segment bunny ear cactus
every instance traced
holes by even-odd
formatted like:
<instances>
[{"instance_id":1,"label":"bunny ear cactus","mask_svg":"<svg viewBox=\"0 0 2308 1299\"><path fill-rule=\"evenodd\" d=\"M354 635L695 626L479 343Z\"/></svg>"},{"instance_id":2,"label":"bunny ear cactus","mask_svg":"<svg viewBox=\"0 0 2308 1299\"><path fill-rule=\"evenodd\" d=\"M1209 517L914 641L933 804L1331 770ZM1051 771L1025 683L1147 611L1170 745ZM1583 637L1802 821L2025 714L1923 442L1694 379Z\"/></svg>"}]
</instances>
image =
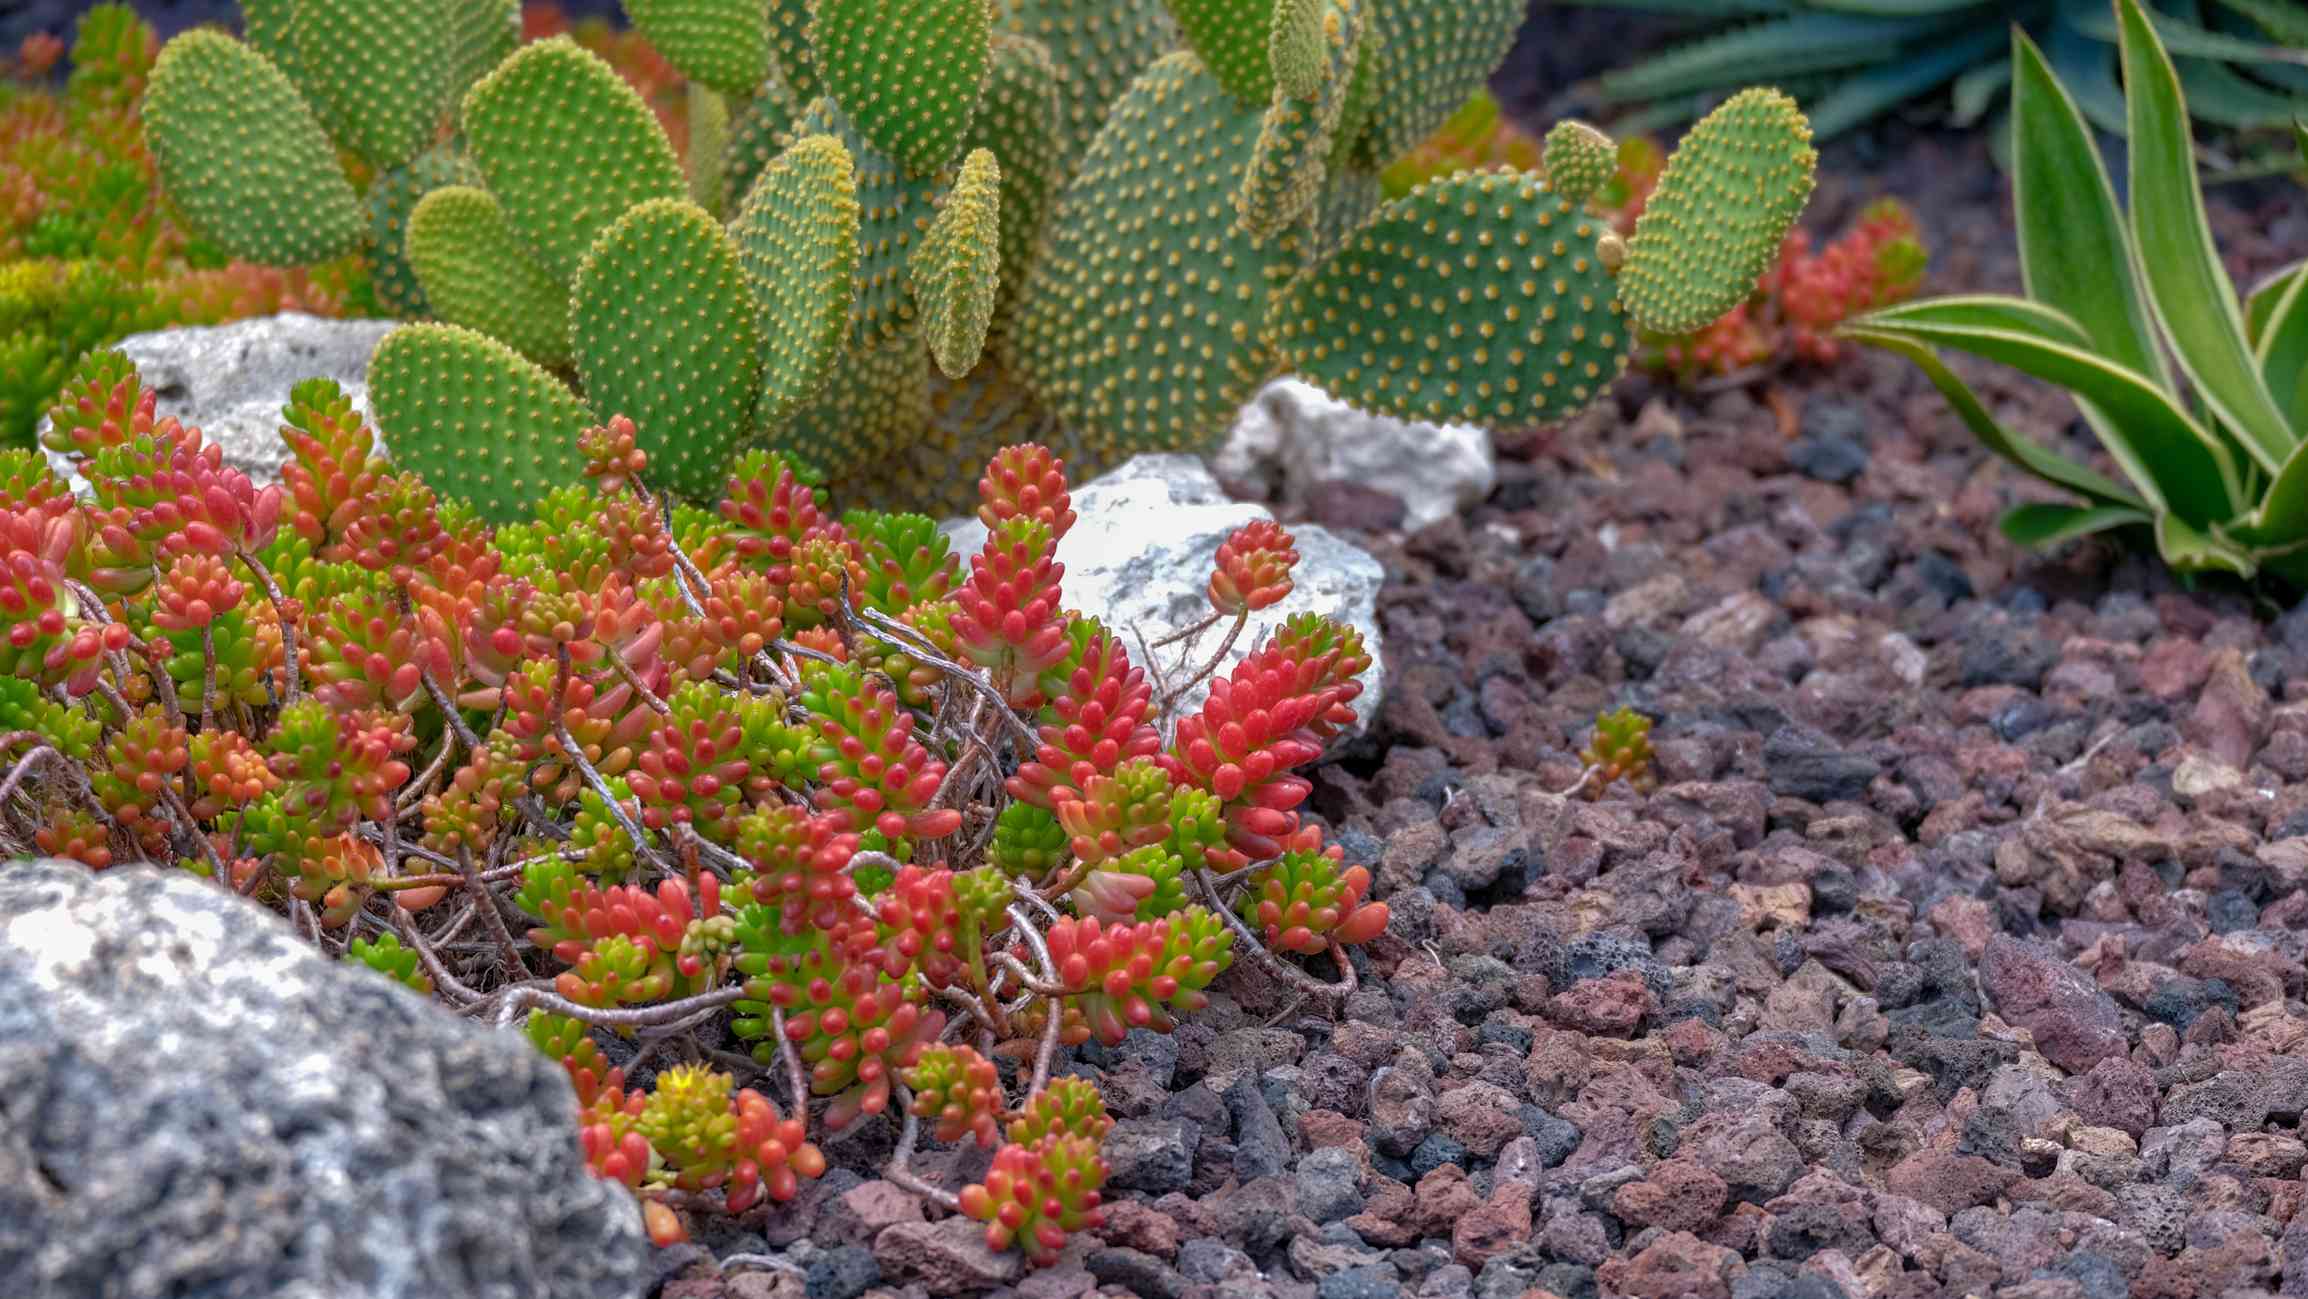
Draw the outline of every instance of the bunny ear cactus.
<instances>
[{"instance_id":1,"label":"bunny ear cactus","mask_svg":"<svg viewBox=\"0 0 2308 1299\"><path fill-rule=\"evenodd\" d=\"M2007 538L2042 547L2108 531L2142 536L2176 569L2308 586L2308 316L2297 274L2255 297L2248 313L2216 253L2205 215L2182 82L2150 16L2133 0L2116 0L2130 148L2129 207L2119 204L2079 103L2025 33L2013 35L2012 167L2025 297L1982 295L1924 301L1885 309L1849 323L1845 335L1904 355L1919 366L1985 446L2075 499L2018 505L2002 519ZM2124 477L2120 482L2004 426L1936 353L1944 345L2071 389L2087 423Z\"/></svg>"}]
</instances>

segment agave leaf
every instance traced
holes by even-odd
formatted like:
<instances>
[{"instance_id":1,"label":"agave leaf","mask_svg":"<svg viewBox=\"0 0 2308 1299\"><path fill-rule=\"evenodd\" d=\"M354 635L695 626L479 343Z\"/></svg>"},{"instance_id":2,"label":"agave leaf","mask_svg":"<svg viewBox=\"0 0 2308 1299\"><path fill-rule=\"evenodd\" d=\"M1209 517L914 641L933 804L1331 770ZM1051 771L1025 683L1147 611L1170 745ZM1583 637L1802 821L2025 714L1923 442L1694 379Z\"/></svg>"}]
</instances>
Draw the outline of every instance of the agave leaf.
<instances>
[{"instance_id":1,"label":"agave leaf","mask_svg":"<svg viewBox=\"0 0 2308 1299\"><path fill-rule=\"evenodd\" d=\"M2296 0L2219 0L2225 7L2250 19L2277 40L2289 45L2308 47L2308 9L2299 5Z\"/></svg>"},{"instance_id":2,"label":"agave leaf","mask_svg":"<svg viewBox=\"0 0 2308 1299\"><path fill-rule=\"evenodd\" d=\"M2272 392L2292 401L2287 413L2295 429L2308 438L2308 409L2303 409L2298 397L2304 376L2308 376L2308 274L2294 273L2286 282L2286 289L2266 313L2255 353L2261 372Z\"/></svg>"},{"instance_id":3,"label":"agave leaf","mask_svg":"<svg viewBox=\"0 0 2308 1299\"><path fill-rule=\"evenodd\" d=\"M2151 313L2139 282L2138 256L2122 218L2113 187L2079 108L2024 31L2013 29L2012 176L2022 274L2028 295L2081 322L2093 346L2117 363L2170 385L2168 365L2155 343Z\"/></svg>"},{"instance_id":4,"label":"agave leaf","mask_svg":"<svg viewBox=\"0 0 2308 1299\"><path fill-rule=\"evenodd\" d=\"M2287 547L2308 543L2308 447L2293 455L2268 486L2259 504L2236 531L2239 538L2260 546Z\"/></svg>"},{"instance_id":5,"label":"agave leaf","mask_svg":"<svg viewBox=\"0 0 2308 1299\"><path fill-rule=\"evenodd\" d=\"M2266 329L2266 322L2293 282L2308 271L2308 261L2293 263L2268 276L2249 292L2245 306L2247 336L2256 346Z\"/></svg>"},{"instance_id":6,"label":"agave leaf","mask_svg":"<svg viewBox=\"0 0 2308 1299\"><path fill-rule=\"evenodd\" d=\"M2045 53L2060 82L2094 126L2120 138L2128 131L2123 91L2116 73L2116 60L2109 45L2087 37L2070 24L2061 21L2047 32Z\"/></svg>"},{"instance_id":7,"label":"agave leaf","mask_svg":"<svg viewBox=\"0 0 2308 1299\"><path fill-rule=\"evenodd\" d=\"M2024 437L2015 436L2001 426L1972 391L1931 348L1902 334L1853 326L1842 331L1842 336L1896 353L1916 364L1986 447L2022 469L2087 498L2096 504L2147 512L2149 507L2133 492L2092 469Z\"/></svg>"},{"instance_id":8,"label":"agave leaf","mask_svg":"<svg viewBox=\"0 0 2308 1299\"><path fill-rule=\"evenodd\" d=\"M2257 573L2257 562L2251 554L2234 544L2199 530L2174 514L2163 514L2156 519L2155 528L2159 552L2172 568L2187 571L2224 570L2246 580Z\"/></svg>"},{"instance_id":9,"label":"agave leaf","mask_svg":"<svg viewBox=\"0 0 2308 1299\"><path fill-rule=\"evenodd\" d=\"M1896 42L1933 34L1950 26L1954 20L1943 18L1886 19L1857 15L1808 12L1765 21L1686 44L1634 66L1602 76L1598 86L1613 100L1654 99L1746 81L1757 67L1769 67L1776 77L1870 65L1882 60Z\"/></svg>"},{"instance_id":10,"label":"agave leaf","mask_svg":"<svg viewBox=\"0 0 2308 1299\"><path fill-rule=\"evenodd\" d=\"M2243 130L2287 125L2303 106L2299 99L2272 91L2236 72L2228 63L2201 59L2181 59L2178 65L2189 108L2200 121Z\"/></svg>"},{"instance_id":11,"label":"agave leaf","mask_svg":"<svg viewBox=\"0 0 2308 1299\"><path fill-rule=\"evenodd\" d=\"M2001 43L2002 35L1991 28L1944 45L1919 57L1890 61L1843 81L1832 94L1809 103L1806 110L1816 139L1828 139L1956 78Z\"/></svg>"},{"instance_id":12,"label":"agave leaf","mask_svg":"<svg viewBox=\"0 0 2308 1299\"><path fill-rule=\"evenodd\" d=\"M2002 516L1998 527L2008 539L2027 548L2042 548L2111 529L2153 523L2153 516L2141 510L2123 506L2084 506L2050 503L2028 503L2013 508Z\"/></svg>"},{"instance_id":13,"label":"agave leaf","mask_svg":"<svg viewBox=\"0 0 2308 1299\"><path fill-rule=\"evenodd\" d=\"M2012 63L2007 57L1973 66L1958 78L1951 92L1953 123L1958 126L1970 126L1986 115L1996 99L2008 90L2012 82Z\"/></svg>"},{"instance_id":14,"label":"agave leaf","mask_svg":"<svg viewBox=\"0 0 2308 1299\"><path fill-rule=\"evenodd\" d=\"M2308 64L2308 50L2252 41L2218 32L2170 14L2155 12L2137 14L2143 24L2148 24L2162 47L2176 56L2251 63ZM2072 24L2094 39L2120 45L2129 33L2125 29L2137 8L2126 0L2119 0L2126 11L2112 18L2103 14L2079 15Z\"/></svg>"},{"instance_id":15,"label":"agave leaf","mask_svg":"<svg viewBox=\"0 0 2308 1299\"><path fill-rule=\"evenodd\" d=\"M2132 222L2153 309L2181 366L2216 417L2239 434L2246 450L2270 473L2277 472L2298 441L2251 360L2234 291L2219 260L2205 216L2186 111L2175 68L2135 0L2116 0L2122 19L2122 55L2128 93Z\"/></svg>"},{"instance_id":16,"label":"agave leaf","mask_svg":"<svg viewBox=\"0 0 2308 1299\"><path fill-rule=\"evenodd\" d=\"M1960 298L1909 304L1865 316L1858 323L1867 330L1903 333L1919 341L1956 347L2070 389L2111 455L2149 502L2206 527L2232 519L2239 512L2241 493L2234 458L2218 435L2193 419L2174 397L2147 377L2038 328L2047 318L2044 308L2020 299Z\"/></svg>"}]
</instances>

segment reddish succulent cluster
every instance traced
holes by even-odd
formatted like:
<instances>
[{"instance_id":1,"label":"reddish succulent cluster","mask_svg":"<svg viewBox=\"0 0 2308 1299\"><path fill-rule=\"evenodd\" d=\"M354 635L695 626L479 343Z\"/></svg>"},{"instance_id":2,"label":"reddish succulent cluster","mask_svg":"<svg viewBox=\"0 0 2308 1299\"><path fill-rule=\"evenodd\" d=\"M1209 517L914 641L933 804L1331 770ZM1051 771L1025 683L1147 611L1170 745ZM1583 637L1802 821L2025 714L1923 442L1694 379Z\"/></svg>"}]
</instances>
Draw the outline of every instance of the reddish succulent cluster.
<instances>
[{"instance_id":1,"label":"reddish succulent cluster","mask_svg":"<svg viewBox=\"0 0 2308 1299\"><path fill-rule=\"evenodd\" d=\"M1050 1075L1064 1045L1172 1027L1239 956L1312 996L1344 990L1290 961L1374 938L1387 913L1303 815L1306 765L1348 724L1370 657L1351 628L1296 613L1226 666L1251 617L1288 597L1296 551L1282 528L1255 523L1223 541L1206 589L1227 644L1158 674L1104 625L1066 610L1056 546L1076 519L1061 463L1038 445L1006 448L980 482L988 546L965 563L930 519L831 511L788 461L767 452L741 458L715 511L660 501L628 424L615 419L581 438L589 483L549 494L532 521L490 528L377 457L374 435L333 384L300 384L284 412L283 484L258 490L194 430L165 419L124 360L101 354L84 365L57 411L52 439L93 486L80 503L30 455L0 462L1 615L18 681L0 694L20 770L0 825L15 850L179 864L286 912L322 946L469 1013L515 1016L575 1082L589 1164L642 1196L653 1236L679 1239L685 1212L785 1198L826 1165L809 1134L889 1112L907 1127L893 1181L919 1137L996 1146L991 1172L957 1198L996 1244L1046 1257L1098 1215L1106 1116L1093 1086ZM652 1043L723 1024L751 1049L785 1103L699 1063L610 1069L593 1034L649 1030ZM1181 717L1171 702L1207 679L1208 700Z\"/></svg>"}]
</instances>

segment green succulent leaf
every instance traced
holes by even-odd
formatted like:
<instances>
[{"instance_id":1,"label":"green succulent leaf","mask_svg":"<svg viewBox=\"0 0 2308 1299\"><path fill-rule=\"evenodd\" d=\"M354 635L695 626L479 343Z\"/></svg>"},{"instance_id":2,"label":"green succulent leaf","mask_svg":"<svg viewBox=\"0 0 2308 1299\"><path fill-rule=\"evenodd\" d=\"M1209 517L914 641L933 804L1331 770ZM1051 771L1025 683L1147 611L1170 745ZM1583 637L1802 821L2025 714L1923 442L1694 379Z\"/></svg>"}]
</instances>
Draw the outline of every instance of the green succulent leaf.
<instances>
[{"instance_id":1,"label":"green succulent leaf","mask_svg":"<svg viewBox=\"0 0 2308 1299\"><path fill-rule=\"evenodd\" d=\"M2201 397L2221 422L2236 431L2246 451L2270 473L2278 470L2299 441L2262 379L2245 339L2243 320L2232 286L2218 258L2205 216L2186 110L2176 72L2136 0L2117 0L2122 32L2122 58L2128 90L2132 221L2153 308L2171 349Z\"/></svg>"},{"instance_id":2,"label":"green succulent leaf","mask_svg":"<svg viewBox=\"0 0 2308 1299\"><path fill-rule=\"evenodd\" d=\"M2153 516L2141 510L2120 506L2078 506L2039 502L2017 506L2003 515L1998 526L2008 540L2028 548L2046 548L2086 536L2118 528L2153 524Z\"/></svg>"}]
</instances>

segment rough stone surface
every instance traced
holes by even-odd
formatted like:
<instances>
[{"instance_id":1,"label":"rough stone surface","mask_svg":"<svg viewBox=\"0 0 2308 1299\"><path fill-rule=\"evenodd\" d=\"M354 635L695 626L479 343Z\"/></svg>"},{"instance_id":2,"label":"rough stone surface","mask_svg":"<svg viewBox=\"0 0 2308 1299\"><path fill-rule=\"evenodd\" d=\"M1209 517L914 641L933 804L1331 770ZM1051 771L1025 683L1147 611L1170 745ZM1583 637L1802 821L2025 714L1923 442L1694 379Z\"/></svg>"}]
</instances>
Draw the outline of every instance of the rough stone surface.
<instances>
[{"instance_id":1,"label":"rough stone surface","mask_svg":"<svg viewBox=\"0 0 2308 1299\"><path fill-rule=\"evenodd\" d=\"M1015 1249L997 1253L987 1248L983 1226L967 1218L953 1217L934 1223L898 1223L887 1228L874 1240L873 1253L885 1279L917 1280L930 1294L953 1295L982 1292L1016 1280L1025 1270L1024 1260Z\"/></svg>"},{"instance_id":2,"label":"rough stone surface","mask_svg":"<svg viewBox=\"0 0 2308 1299\"><path fill-rule=\"evenodd\" d=\"M1135 662L1143 658L1138 635L1148 644L1209 615L1205 591L1217 547L1236 527L1270 515L1262 507L1231 501L1198 457L1146 454L1071 490L1077 522L1058 546L1065 606L1096 618L1125 638ZM1254 616L1217 674L1221 675L1292 614L1315 611L1358 629L1374 661L1362 678L1363 694L1353 703L1359 719L1350 734L1362 734L1383 706L1387 675L1375 604L1386 573L1368 554L1321 526L1294 523L1289 528L1300 557L1291 596ZM982 548L986 530L974 519L958 519L944 525L958 553L968 557ZM1194 643L1197 666L1215 650L1221 632L1214 630ZM1205 682L1179 705L1189 713L1208 695ZM1176 661L1180 651L1175 647L1160 651L1164 663Z\"/></svg>"},{"instance_id":3,"label":"rough stone surface","mask_svg":"<svg viewBox=\"0 0 2308 1299\"><path fill-rule=\"evenodd\" d=\"M1403 529L1416 532L1487 498L1497 481L1497 458L1490 433L1480 428L1406 422L1362 411L1299 379L1280 379L1268 385L1241 412L1213 467L1226 480L1257 485L1292 505L1306 505L1327 484L1351 484L1395 496L1404 506Z\"/></svg>"},{"instance_id":4,"label":"rough stone surface","mask_svg":"<svg viewBox=\"0 0 2308 1299\"><path fill-rule=\"evenodd\" d=\"M2039 946L1999 933L1986 946L1979 975L1989 1003L2006 1019L2031 1031L2037 1050L2053 1063L2072 1072L2085 1072L2104 1059L2125 1054L2127 1045L2120 1013L2110 997L2094 985L2089 976Z\"/></svg>"},{"instance_id":5,"label":"rough stone surface","mask_svg":"<svg viewBox=\"0 0 2308 1299\"><path fill-rule=\"evenodd\" d=\"M196 427L260 488L277 481L288 454L278 435L281 409L294 385L313 376L334 379L343 387L356 409L366 413L366 372L375 345L399 323L385 320L339 320L288 312L216 326L182 327L129 336L115 345L136 364L146 386L158 395L157 412ZM70 475L65 461L51 452L56 471ZM73 475L74 490L84 490L85 483Z\"/></svg>"},{"instance_id":6,"label":"rough stone surface","mask_svg":"<svg viewBox=\"0 0 2308 1299\"><path fill-rule=\"evenodd\" d=\"M123 866L98 875L70 863L0 864L0 1272L6 1293L25 1296L312 1295L630 1298L646 1285L653 1264L632 1197L585 1170L567 1077L521 1038L454 1017L364 969L323 959L276 918L190 875Z\"/></svg>"}]
</instances>

